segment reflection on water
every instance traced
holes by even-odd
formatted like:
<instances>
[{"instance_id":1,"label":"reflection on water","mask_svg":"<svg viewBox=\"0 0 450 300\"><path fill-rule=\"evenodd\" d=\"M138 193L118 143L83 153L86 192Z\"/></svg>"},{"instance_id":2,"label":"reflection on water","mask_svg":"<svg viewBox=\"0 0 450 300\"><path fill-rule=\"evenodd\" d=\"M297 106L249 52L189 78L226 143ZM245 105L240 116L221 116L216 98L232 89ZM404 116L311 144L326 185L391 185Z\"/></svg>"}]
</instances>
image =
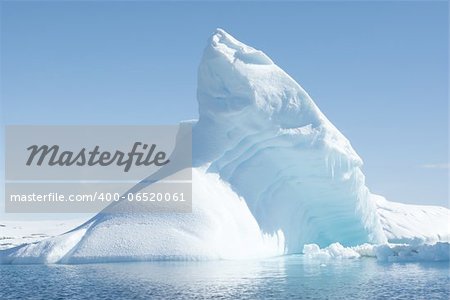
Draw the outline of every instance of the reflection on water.
<instances>
[{"instance_id":1,"label":"reflection on water","mask_svg":"<svg viewBox=\"0 0 450 300\"><path fill-rule=\"evenodd\" d=\"M275 299L280 298L308 299L389 298L393 297L400 298L448 299L450 294L449 263L426 263L382 264L373 259L365 259L322 262L305 260L303 256L289 256L262 260L242 261L177 262L152 262L105 264L67 265L56 265L46 266L40 265L0 266L0 299L32 298L37 299L73 298L78 299L100 299L123 298L128 299L213 298Z\"/></svg>"}]
</instances>

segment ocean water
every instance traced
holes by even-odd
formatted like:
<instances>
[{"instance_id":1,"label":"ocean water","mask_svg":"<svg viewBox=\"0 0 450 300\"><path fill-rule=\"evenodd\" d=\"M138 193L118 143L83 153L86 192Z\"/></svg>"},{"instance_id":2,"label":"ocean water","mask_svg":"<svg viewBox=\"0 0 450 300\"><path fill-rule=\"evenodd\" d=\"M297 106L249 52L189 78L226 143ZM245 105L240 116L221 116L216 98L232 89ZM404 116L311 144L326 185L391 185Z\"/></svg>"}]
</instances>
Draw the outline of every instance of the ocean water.
<instances>
[{"instance_id":1,"label":"ocean water","mask_svg":"<svg viewBox=\"0 0 450 300\"><path fill-rule=\"evenodd\" d=\"M324 261L310 261L300 255L260 260L236 261L182 262L150 262L68 265L0 265L0 299L170 299L177 298L256 299L277 299L281 298L294 299L450 299L450 284L449 263L380 263L371 258Z\"/></svg>"}]
</instances>

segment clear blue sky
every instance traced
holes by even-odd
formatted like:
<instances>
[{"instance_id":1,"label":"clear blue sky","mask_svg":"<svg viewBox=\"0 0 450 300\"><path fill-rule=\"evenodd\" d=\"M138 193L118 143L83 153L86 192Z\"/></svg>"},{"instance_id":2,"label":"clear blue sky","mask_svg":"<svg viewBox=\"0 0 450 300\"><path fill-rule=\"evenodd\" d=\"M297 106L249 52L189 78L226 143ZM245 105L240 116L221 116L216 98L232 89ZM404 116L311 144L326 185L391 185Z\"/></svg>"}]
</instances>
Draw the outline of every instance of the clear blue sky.
<instances>
[{"instance_id":1,"label":"clear blue sky","mask_svg":"<svg viewBox=\"0 0 450 300\"><path fill-rule=\"evenodd\" d=\"M206 41L217 26L223 28L240 40L265 52L304 87L327 116L347 137L365 162L364 170L370 189L396 202L448 205L448 2L286 2L282 3L226 2L219 3L195 2L186 3L128 2L1 2L1 91L3 124L168 124L197 117L196 88L196 72Z\"/></svg>"}]
</instances>

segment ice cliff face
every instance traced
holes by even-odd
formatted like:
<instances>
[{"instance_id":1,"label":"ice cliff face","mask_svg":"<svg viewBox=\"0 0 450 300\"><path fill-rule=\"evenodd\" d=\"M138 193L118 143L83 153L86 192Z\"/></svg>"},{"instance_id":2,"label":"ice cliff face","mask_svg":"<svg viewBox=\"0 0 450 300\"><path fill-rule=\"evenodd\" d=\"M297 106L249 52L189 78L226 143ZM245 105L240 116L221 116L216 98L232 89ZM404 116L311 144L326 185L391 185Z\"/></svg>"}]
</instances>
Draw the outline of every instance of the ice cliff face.
<instances>
[{"instance_id":1,"label":"ice cliff face","mask_svg":"<svg viewBox=\"0 0 450 300\"><path fill-rule=\"evenodd\" d=\"M293 79L277 66L263 53L241 43L219 28L212 37L206 49L199 68L198 81L199 121L194 130L194 161L198 164L211 163L208 171L218 173L223 180L230 183L233 190L244 198L263 232L271 234L281 229L286 239L286 251L298 253L305 243L314 242L324 246L338 240L345 245L354 245L366 242L384 242L385 238L380 225L374 204L370 199L361 170L362 161L352 148L349 142L330 122L321 112L309 96Z\"/></svg>"},{"instance_id":2,"label":"ice cliff face","mask_svg":"<svg viewBox=\"0 0 450 300\"><path fill-rule=\"evenodd\" d=\"M349 142L320 111L306 92L265 54L238 41L219 28L209 41L199 68L198 83L199 120L193 126L193 214L127 214L125 205L123 214L99 214L91 220L66 234L37 243L0 251L1 263L68 263L165 259L229 259L270 256L291 253L302 253L304 245L316 244L309 253L322 253L318 249L339 241L340 248L368 243L402 242L419 244L424 242L449 241L449 209L432 207L418 207L392 203L381 197L370 194L361 171L362 161L352 148Z\"/></svg>"}]
</instances>

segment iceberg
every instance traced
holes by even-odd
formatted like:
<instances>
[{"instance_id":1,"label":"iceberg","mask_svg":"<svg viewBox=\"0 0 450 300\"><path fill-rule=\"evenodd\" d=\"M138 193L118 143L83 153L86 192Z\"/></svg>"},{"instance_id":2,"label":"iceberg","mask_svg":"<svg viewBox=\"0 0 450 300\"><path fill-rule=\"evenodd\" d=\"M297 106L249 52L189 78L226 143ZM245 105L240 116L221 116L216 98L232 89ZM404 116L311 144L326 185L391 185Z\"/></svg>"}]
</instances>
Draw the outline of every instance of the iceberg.
<instances>
[{"instance_id":1,"label":"iceberg","mask_svg":"<svg viewBox=\"0 0 450 300\"><path fill-rule=\"evenodd\" d=\"M393 247L382 248L389 243L405 243L419 248L431 243L445 250L450 239L449 221L450 211L444 207L414 206L390 202L370 192L361 169L363 162L349 142L319 109L311 98L299 84L274 63L266 54L239 41L221 29L217 29L208 42L199 67L197 95L199 107L199 119L190 123L193 131L193 213L130 213L110 214L101 212L90 220L65 234L39 242L0 251L1 263L76 263L151 260L180 260L235 259L275 256L302 252L309 257L332 257L351 258L360 257L364 253L379 253L378 258L394 256Z\"/></svg>"}]
</instances>

